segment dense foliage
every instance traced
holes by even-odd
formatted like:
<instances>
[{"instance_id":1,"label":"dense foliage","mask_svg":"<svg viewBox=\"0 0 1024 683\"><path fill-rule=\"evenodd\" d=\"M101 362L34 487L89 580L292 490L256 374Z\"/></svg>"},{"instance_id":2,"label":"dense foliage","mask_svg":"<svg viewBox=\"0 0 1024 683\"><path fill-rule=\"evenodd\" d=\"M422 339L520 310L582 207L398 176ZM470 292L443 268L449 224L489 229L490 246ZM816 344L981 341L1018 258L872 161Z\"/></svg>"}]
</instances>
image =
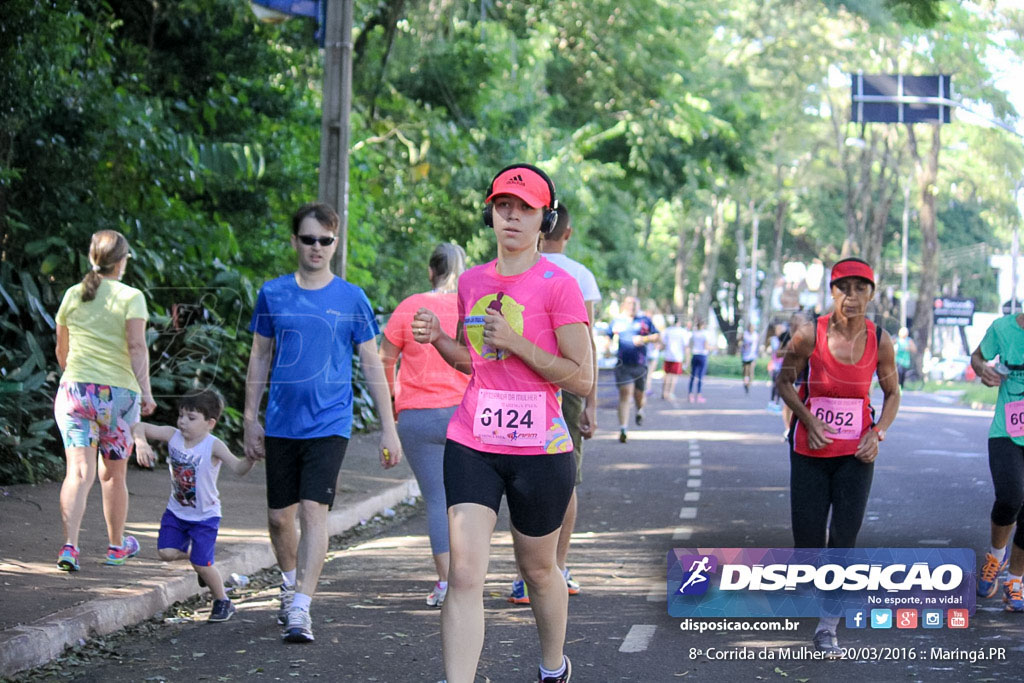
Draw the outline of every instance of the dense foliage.
<instances>
[{"instance_id":1,"label":"dense foliage","mask_svg":"<svg viewBox=\"0 0 1024 683\"><path fill-rule=\"evenodd\" d=\"M493 252L490 235L480 229L481 194L494 170L514 160L531 160L550 170L577 229L569 254L592 268L609 296L632 291L662 307L717 314L723 328L734 327L748 305L736 264L749 256L752 210L760 217L759 266L771 286L785 260L824 260L877 247L882 275L891 283L898 262L901 201L883 202L913 163L901 130L876 138L845 123L848 90L836 72L912 69L967 74L957 87L1006 119L1016 114L977 56L996 43L1020 54L1021 13L928 0L767 0L718 4L685 0L486 0L358 0L355 15L348 279L363 287L382 316L406 295L425 288L425 257L439 239L461 242L477 263ZM98 228L118 228L130 239L134 254L125 281L144 290L150 307L152 372L161 423L174 419L174 397L191 386L214 384L231 406L219 431L230 440L238 437L253 300L261 282L294 267L287 239L287 215L317 193L322 65L311 19L264 25L238 0L107 0L7 0L0 20L0 483L58 475L64 462L50 411L58 373L53 351L54 313L64 290L82 278L89 235ZM1016 214L1010 193L1023 157L1003 134L951 126L952 147L936 184L938 238L956 257L942 262L939 282L948 283L1006 244ZM990 270L959 279L960 291L992 305ZM364 427L374 416L362 391L355 421ZM859 151L842 145L845 137L864 137L871 144ZM922 252L916 232L910 249Z\"/></svg>"}]
</instances>

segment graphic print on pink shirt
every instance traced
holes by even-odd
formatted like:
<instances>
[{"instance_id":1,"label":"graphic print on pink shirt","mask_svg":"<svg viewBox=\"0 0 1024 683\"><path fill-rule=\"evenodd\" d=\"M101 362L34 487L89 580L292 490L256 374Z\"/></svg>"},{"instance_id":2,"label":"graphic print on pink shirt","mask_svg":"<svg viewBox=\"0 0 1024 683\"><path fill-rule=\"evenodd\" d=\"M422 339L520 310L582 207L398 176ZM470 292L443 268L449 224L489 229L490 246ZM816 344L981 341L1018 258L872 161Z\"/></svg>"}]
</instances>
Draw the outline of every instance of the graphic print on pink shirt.
<instances>
[{"instance_id":1,"label":"graphic print on pink shirt","mask_svg":"<svg viewBox=\"0 0 1024 683\"><path fill-rule=\"evenodd\" d=\"M498 308L512 330L549 353L559 354L555 330L563 324L587 323L586 311L579 288L569 274L542 258L526 272L515 276L503 276L497 273L495 262L471 269L462 275L459 284L459 316L463 320L465 338L473 363L473 376L461 403L449 426L448 438L474 449L486 452L535 455L572 451L572 444L561 412L559 388L535 372L518 357L485 345L483 341L484 317ZM504 422L501 426L508 439L507 443L485 443L480 437L486 427L491 435L498 425L497 405L478 405L481 391L510 392L544 392L544 446L510 428ZM521 425L522 407L528 399L524 396L515 398L516 405L509 408L519 411L514 417ZM534 422L530 412L531 432L540 424Z\"/></svg>"}]
</instances>

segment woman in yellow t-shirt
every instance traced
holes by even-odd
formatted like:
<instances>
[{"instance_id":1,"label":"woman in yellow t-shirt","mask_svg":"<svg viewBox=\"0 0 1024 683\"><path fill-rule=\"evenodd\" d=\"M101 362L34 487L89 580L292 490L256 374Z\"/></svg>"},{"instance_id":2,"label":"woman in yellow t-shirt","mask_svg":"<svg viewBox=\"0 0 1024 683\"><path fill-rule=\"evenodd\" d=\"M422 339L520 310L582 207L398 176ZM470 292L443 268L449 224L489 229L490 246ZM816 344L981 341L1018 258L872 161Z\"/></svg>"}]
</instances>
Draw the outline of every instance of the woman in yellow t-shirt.
<instances>
[{"instance_id":1,"label":"woman in yellow t-shirt","mask_svg":"<svg viewBox=\"0 0 1024 683\"><path fill-rule=\"evenodd\" d=\"M109 541L105 564L122 565L139 551L139 544L133 536L123 536L128 507L126 465L132 449L131 426L156 409L150 386L148 350L145 339L147 308L142 292L121 283L130 254L127 239L117 231L105 230L93 234L89 252L91 270L80 283L67 290L57 313L56 356L63 371L54 406L55 419L60 430L66 454L66 473L59 497L66 541L58 557L58 568L67 571L79 570L78 537L89 491L97 475L97 450L102 457L98 468Z\"/></svg>"}]
</instances>

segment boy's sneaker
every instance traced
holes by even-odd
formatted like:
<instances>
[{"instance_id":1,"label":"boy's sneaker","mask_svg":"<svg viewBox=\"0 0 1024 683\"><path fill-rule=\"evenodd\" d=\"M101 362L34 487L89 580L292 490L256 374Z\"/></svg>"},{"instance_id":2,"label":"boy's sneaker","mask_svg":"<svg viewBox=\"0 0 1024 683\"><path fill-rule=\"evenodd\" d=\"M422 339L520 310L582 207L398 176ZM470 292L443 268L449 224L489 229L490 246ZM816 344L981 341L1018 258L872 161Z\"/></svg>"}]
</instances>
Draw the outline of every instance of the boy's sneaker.
<instances>
[{"instance_id":1,"label":"boy's sneaker","mask_svg":"<svg viewBox=\"0 0 1024 683\"><path fill-rule=\"evenodd\" d=\"M637 426L642 426L644 418L642 411L637 411L636 415L635 416L635 421Z\"/></svg>"},{"instance_id":2,"label":"boy's sneaker","mask_svg":"<svg viewBox=\"0 0 1024 683\"><path fill-rule=\"evenodd\" d=\"M129 535L123 537L122 544L120 547L108 546L105 564L110 565L124 565L127 559L135 556L139 551L139 544L137 540L134 536Z\"/></svg>"},{"instance_id":3,"label":"boy's sneaker","mask_svg":"<svg viewBox=\"0 0 1024 683\"><path fill-rule=\"evenodd\" d=\"M580 593L581 588L579 583L572 578L571 571L567 568L562 573L565 579L569 595L576 595Z\"/></svg>"},{"instance_id":4,"label":"boy's sneaker","mask_svg":"<svg viewBox=\"0 0 1024 683\"><path fill-rule=\"evenodd\" d=\"M215 599L207 622L222 622L227 621L236 613L236 608L230 599L220 600Z\"/></svg>"},{"instance_id":5,"label":"boy's sneaker","mask_svg":"<svg viewBox=\"0 0 1024 683\"><path fill-rule=\"evenodd\" d=\"M1014 579L1007 582L1004 586L1004 593L1003 600L1005 604L1004 611L1015 612L1024 612L1024 596L1022 596L1022 583L1020 579Z\"/></svg>"},{"instance_id":6,"label":"boy's sneaker","mask_svg":"<svg viewBox=\"0 0 1024 683\"><path fill-rule=\"evenodd\" d=\"M280 604L277 616L277 624L284 626L288 623L288 619L295 593L295 586L289 586L283 583L280 588Z\"/></svg>"},{"instance_id":7,"label":"boy's sneaker","mask_svg":"<svg viewBox=\"0 0 1024 683\"><path fill-rule=\"evenodd\" d=\"M539 670L538 672L538 683L568 683L571 678L571 661L567 655L563 655L565 666L565 670L561 675L554 677L544 677Z\"/></svg>"},{"instance_id":8,"label":"boy's sneaker","mask_svg":"<svg viewBox=\"0 0 1024 683\"><path fill-rule=\"evenodd\" d=\"M830 660L841 659L844 657L842 649L838 646L838 642L835 633L829 630L822 630L815 633L813 639L814 648L817 652L822 653L823 657Z\"/></svg>"},{"instance_id":9,"label":"boy's sneaker","mask_svg":"<svg viewBox=\"0 0 1024 683\"><path fill-rule=\"evenodd\" d=\"M627 433L626 429L620 429L619 438L619 442L622 443L626 443L627 441Z\"/></svg>"},{"instance_id":10,"label":"boy's sneaker","mask_svg":"<svg viewBox=\"0 0 1024 683\"><path fill-rule=\"evenodd\" d=\"M441 607L445 599L447 590L447 583L443 587L439 582L435 584L433 589L426 599L426 605L432 607Z\"/></svg>"},{"instance_id":11,"label":"boy's sneaker","mask_svg":"<svg viewBox=\"0 0 1024 683\"><path fill-rule=\"evenodd\" d=\"M60 551L57 562L58 569L69 572L80 570L80 566L78 562L79 552L77 548L70 544L65 544Z\"/></svg>"},{"instance_id":12,"label":"boy's sneaker","mask_svg":"<svg viewBox=\"0 0 1024 683\"><path fill-rule=\"evenodd\" d=\"M530 604L527 587L523 580L515 580L512 585L512 590L507 600L511 603L523 605Z\"/></svg>"},{"instance_id":13,"label":"boy's sneaker","mask_svg":"<svg viewBox=\"0 0 1024 683\"><path fill-rule=\"evenodd\" d=\"M294 608L288 611L288 617L284 632L282 634L282 638L285 642L300 643L307 643L315 641L311 628L311 620L310 613L306 610Z\"/></svg>"},{"instance_id":14,"label":"boy's sneaker","mask_svg":"<svg viewBox=\"0 0 1024 683\"><path fill-rule=\"evenodd\" d=\"M994 596L998 590L999 586L999 576L1005 569L1007 565L1007 561L1000 562L997 558L990 553L986 553L985 563L980 571L977 589L977 595L986 598L990 598Z\"/></svg>"}]
</instances>

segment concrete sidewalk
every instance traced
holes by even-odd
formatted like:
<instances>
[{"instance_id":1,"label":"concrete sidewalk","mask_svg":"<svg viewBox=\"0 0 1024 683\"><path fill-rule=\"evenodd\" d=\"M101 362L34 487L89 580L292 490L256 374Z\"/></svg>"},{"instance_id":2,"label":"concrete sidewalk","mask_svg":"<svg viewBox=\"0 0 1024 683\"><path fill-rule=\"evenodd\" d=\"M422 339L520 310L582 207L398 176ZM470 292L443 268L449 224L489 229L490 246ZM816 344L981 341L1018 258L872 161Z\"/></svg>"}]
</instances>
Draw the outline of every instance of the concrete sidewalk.
<instances>
[{"instance_id":1,"label":"concrete sidewalk","mask_svg":"<svg viewBox=\"0 0 1024 683\"><path fill-rule=\"evenodd\" d=\"M166 466L147 472L130 465L128 475L130 503L126 532L137 537L141 545L140 554L121 567L103 565L107 541L98 482L91 491L79 541L81 572L68 573L56 569L56 557L64 541L59 508L59 483L0 487L0 677L44 664L84 638L106 634L149 618L178 601L203 593L188 562L165 563L158 559L156 548L157 531L171 486ZM266 532L265 468L260 462L246 477L238 477L225 470L218 479L223 511L216 562L225 581L231 573L248 574L276 564ZM340 476L334 509L330 516L330 535L336 535L418 493L418 488L406 463L384 471L377 456L378 434L356 435L350 442Z\"/></svg>"}]
</instances>

